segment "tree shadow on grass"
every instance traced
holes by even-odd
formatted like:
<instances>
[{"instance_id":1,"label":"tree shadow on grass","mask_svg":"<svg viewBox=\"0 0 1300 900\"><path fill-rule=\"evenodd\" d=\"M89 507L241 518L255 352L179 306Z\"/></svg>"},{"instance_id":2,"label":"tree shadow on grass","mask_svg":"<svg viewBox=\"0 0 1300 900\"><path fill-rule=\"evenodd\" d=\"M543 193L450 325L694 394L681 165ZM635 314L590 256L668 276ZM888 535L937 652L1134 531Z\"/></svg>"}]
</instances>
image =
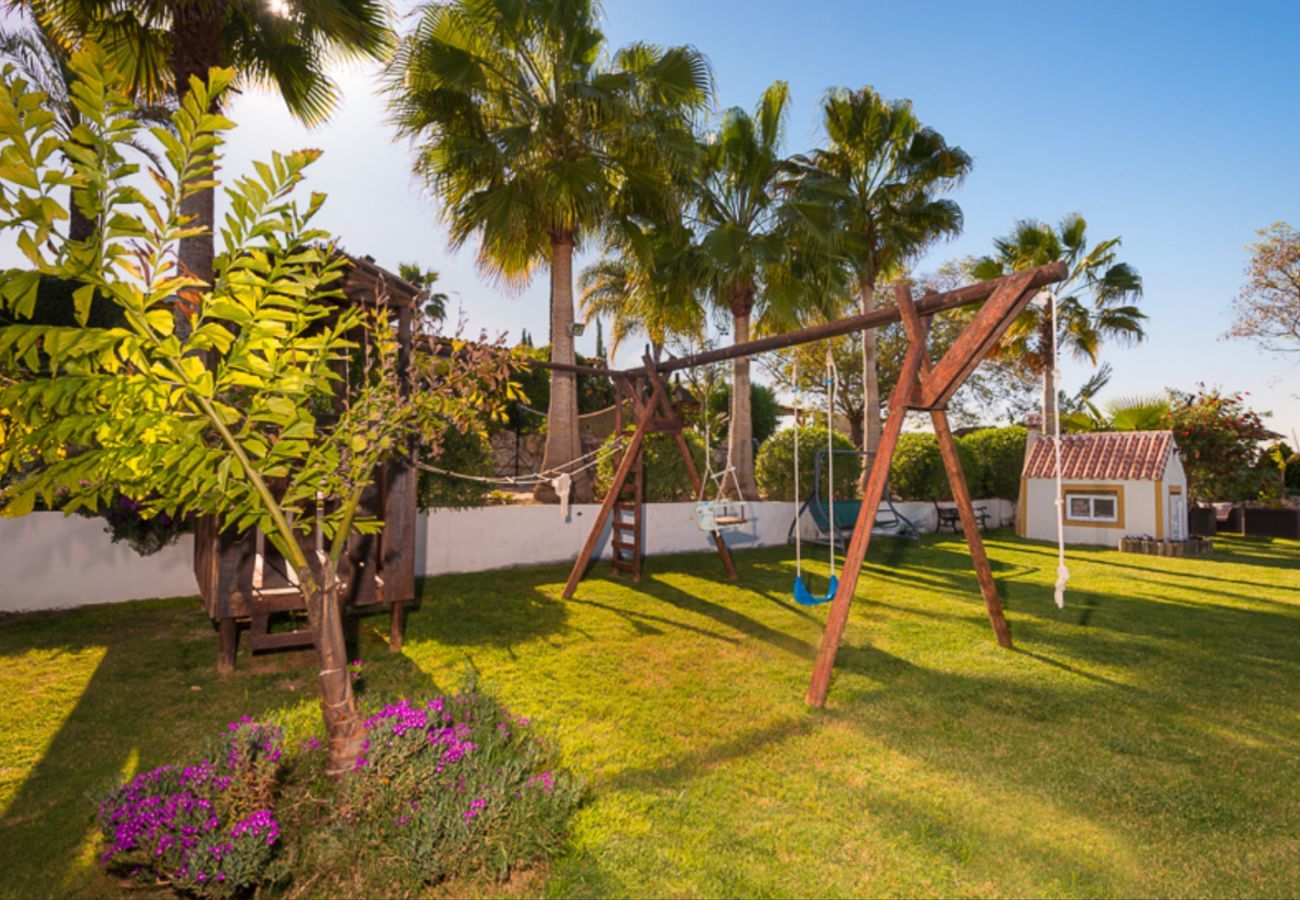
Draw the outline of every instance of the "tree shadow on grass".
<instances>
[{"instance_id":1,"label":"tree shadow on grass","mask_svg":"<svg viewBox=\"0 0 1300 900\"><path fill-rule=\"evenodd\" d=\"M569 623L564 601L540 587L564 581L559 568L549 567L540 570L517 571L511 570L449 575L418 579L417 586L421 615L409 617L407 625L407 640L429 640L453 646L508 647L563 632Z\"/></svg>"},{"instance_id":2,"label":"tree shadow on grass","mask_svg":"<svg viewBox=\"0 0 1300 900\"><path fill-rule=\"evenodd\" d=\"M816 648L802 639L764 624L731 607L692 594L665 581L661 575L650 578L643 578L638 590L658 601L678 609L712 619L722 625L784 651L809 660L815 658Z\"/></svg>"},{"instance_id":3,"label":"tree shadow on grass","mask_svg":"<svg viewBox=\"0 0 1300 900\"><path fill-rule=\"evenodd\" d=\"M223 678L216 673L216 635L196 598L82 608L65 613L24 616L0 624L0 674L0 685L7 685L16 720L0 741L0 758L19 762L9 775L17 784L0 816L0 870L6 874L3 892L20 897L117 892L118 884L97 872L88 843L93 833L93 796L105 791L119 778L164 764L197 760L208 742L223 735L226 723L246 714L256 718L285 716L321 731L314 651L274 652L252 656L243 641L234 674ZM386 651L388 613L348 617L355 623L353 649L366 663L360 696L438 689L407 657ZM85 670L84 681L69 675L79 666Z\"/></svg>"}]
</instances>

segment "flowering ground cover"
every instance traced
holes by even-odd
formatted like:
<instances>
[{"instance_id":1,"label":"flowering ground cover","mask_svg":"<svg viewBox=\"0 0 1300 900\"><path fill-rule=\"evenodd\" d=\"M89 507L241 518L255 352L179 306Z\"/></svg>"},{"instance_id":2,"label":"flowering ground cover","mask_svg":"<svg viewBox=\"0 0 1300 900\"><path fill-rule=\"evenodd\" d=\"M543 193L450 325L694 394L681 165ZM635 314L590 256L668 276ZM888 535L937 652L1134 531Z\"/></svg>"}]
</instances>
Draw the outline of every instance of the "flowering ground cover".
<instances>
[{"instance_id":1,"label":"flowering ground cover","mask_svg":"<svg viewBox=\"0 0 1300 900\"><path fill-rule=\"evenodd\" d=\"M1300 543L1220 537L1211 556L1177 560L1082 548L1072 553L1069 606L1052 606L1053 549L996 533L988 543L1018 648L1001 652L991 639L963 543L950 537L872 549L826 711L808 710L802 699L825 612L791 603L792 554L777 549L740 553L741 582L720 580L716 556L652 558L641 585L612 579L599 567L570 603L559 600L565 569L546 567L426 580L402 655L383 650L384 616L357 622L363 697L425 698L386 710L383 723L431 722L427 698L454 692L469 669L512 711L555 736L565 765L586 779L588 799L573 819L569 847L548 866L506 882L443 883L433 893L712 895L762 894L1057 895L1295 895L1299 893L1300 723ZM282 729L286 748L315 736L319 718L310 659L298 653L240 659L237 675L221 680L213 670L215 639L196 602L187 598L17 618L0 623L0 688L8 700L0 714L0 894L112 894L119 885L101 871L92 793L193 753L243 714ZM289 883L290 894L377 893L392 882L319 862ZM438 731L438 760L469 738ZM458 815L470 816L478 787Z\"/></svg>"}]
</instances>

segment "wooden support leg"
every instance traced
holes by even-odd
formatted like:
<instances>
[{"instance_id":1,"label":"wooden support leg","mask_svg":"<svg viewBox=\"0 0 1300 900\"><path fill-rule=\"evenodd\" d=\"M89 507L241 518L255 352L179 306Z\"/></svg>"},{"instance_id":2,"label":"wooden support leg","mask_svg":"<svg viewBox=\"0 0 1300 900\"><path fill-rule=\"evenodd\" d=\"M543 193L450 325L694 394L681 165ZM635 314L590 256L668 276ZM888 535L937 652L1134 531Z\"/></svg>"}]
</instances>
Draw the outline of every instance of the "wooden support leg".
<instances>
[{"instance_id":1,"label":"wooden support leg","mask_svg":"<svg viewBox=\"0 0 1300 900\"><path fill-rule=\"evenodd\" d=\"M403 647L405 614L404 603L398 599L390 604L389 651L396 653L401 651Z\"/></svg>"},{"instance_id":2,"label":"wooden support leg","mask_svg":"<svg viewBox=\"0 0 1300 900\"><path fill-rule=\"evenodd\" d=\"M998 644L1005 648L1011 648L1013 644L984 546L953 436L945 412L941 410L931 410L931 416L939 448L986 607Z\"/></svg>"},{"instance_id":3,"label":"wooden support leg","mask_svg":"<svg viewBox=\"0 0 1300 900\"><path fill-rule=\"evenodd\" d=\"M653 409L652 405L647 405L641 414L635 431L612 480L610 487L572 569L562 595L563 599L571 599L579 582L585 574L605 525L609 521L611 514L643 443Z\"/></svg>"},{"instance_id":4,"label":"wooden support leg","mask_svg":"<svg viewBox=\"0 0 1300 900\"><path fill-rule=\"evenodd\" d=\"M220 675L228 675L234 672L238 640L238 621L233 617L226 617L219 620L218 627L218 647L217 670Z\"/></svg>"},{"instance_id":5,"label":"wooden support leg","mask_svg":"<svg viewBox=\"0 0 1300 900\"><path fill-rule=\"evenodd\" d=\"M913 343L908 350L897 385L889 401L889 413L869 476L865 493L844 560L839 583L830 611L806 697L807 704L817 707L824 705L836 656L846 624L853 596L868 547L877 512L883 496L893 455L909 403L915 391L924 345Z\"/></svg>"}]
</instances>

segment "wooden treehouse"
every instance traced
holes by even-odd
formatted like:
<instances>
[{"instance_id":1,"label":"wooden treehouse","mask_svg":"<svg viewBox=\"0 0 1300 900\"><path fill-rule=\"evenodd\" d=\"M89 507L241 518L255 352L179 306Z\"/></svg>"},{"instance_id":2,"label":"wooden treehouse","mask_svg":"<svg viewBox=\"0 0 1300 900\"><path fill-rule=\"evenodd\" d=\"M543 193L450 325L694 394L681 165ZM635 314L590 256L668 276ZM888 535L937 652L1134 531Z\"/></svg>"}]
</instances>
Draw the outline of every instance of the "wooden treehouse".
<instances>
[{"instance_id":1,"label":"wooden treehouse","mask_svg":"<svg viewBox=\"0 0 1300 900\"><path fill-rule=\"evenodd\" d=\"M306 612L305 600L288 565L261 532L241 532L219 531L213 517L199 520L195 536L195 573L205 610L218 627L218 671L233 671L240 629L246 627L251 651L312 647L313 639L304 623L289 630L272 630L273 618L283 618L278 614ZM413 601L417 472L409 461L399 460L383 466L363 497L359 515L381 519L384 527L378 535L352 535L340 565L339 603L345 608L390 606L389 648L400 649L403 631L403 604ZM412 318L425 293L367 258L348 257L342 287L345 304L385 308L396 326L405 366L412 344Z\"/></svg>"}]
</instances>

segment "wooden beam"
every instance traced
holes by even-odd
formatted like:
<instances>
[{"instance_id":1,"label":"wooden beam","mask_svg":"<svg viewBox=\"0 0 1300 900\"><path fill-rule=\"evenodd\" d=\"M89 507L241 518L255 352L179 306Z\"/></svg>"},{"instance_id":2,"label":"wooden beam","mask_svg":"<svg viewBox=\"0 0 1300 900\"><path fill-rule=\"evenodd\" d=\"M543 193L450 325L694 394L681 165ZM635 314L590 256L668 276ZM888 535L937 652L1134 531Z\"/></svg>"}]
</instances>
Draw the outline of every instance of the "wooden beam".
<instances>
[{"instance_id":1,"label":"wooden beam","mask_svg":"<svg viewBox=\"0 0 1300 900\"><path fill-rule=\"evenodd\" d=\"M1032 270L1001 279L997 289L935 366L926 381L926 386L917 399L917 408L943 409L977 366L991 351L1017 317L1033 299L1035 278ZM907 308L896 302L896 308L903 312L905 327L910 316L918 321L924 314L912 302L909 294ZM896 289L896 298L901 296Z\"/></svg>"},{"instance_id":2,"label":"wooden beam","mask_svg":"<svg viewBox=\"0 0 1300 900\"><path fill-rule=\"evenodd\" d=\"M812 326L802 329L692 355L660 361L654 365L662 373L768 352L817 341L901 321L901 311L895 306L877 309L870 312ZM919 315L926 316L987 300L1009 282L1027 282L1030 291L1065 279L1068 269L1064 262L1055 262L1020 273L971 285L951 291L927 295L915 303ZM625 370L628 375L644 375L644 368Z\"/></svg>"},{"instance_id":3,"label":"wooden beam","mask_svg":"<svg viewBox=\"0 0 1300 900\"><path fill-rule=\"evenodd\" d=\"M990 622L999 645L1010 649L1013 644L987 556L956 446L945 411L933 408L930 413L945 470L959 515ZM911 301L909 284L905 282L895 286L896 301L903 314L903 323L911 345L922 347L919 375L919 393L925 395L929 390L929 381L933 376L926 344L926 327Z\"/></svg>"},{"instance_id":4,"label":"wooden beam","mask_svg":"<svg viewBox=\"0 0 1300 900\"><path fill-rule=\"evenodd\" d=\"M806 698L810 706L819 707L824 705L837 652L845 629L850 608L870 540L876 516L887 483L890 466L906 413L916 389L924 345L912 342L909 346L898 382L889 400L889 413L871 470L861 506L845 556L838 586L824 631Z\"/></svg>"}]
</instances>

